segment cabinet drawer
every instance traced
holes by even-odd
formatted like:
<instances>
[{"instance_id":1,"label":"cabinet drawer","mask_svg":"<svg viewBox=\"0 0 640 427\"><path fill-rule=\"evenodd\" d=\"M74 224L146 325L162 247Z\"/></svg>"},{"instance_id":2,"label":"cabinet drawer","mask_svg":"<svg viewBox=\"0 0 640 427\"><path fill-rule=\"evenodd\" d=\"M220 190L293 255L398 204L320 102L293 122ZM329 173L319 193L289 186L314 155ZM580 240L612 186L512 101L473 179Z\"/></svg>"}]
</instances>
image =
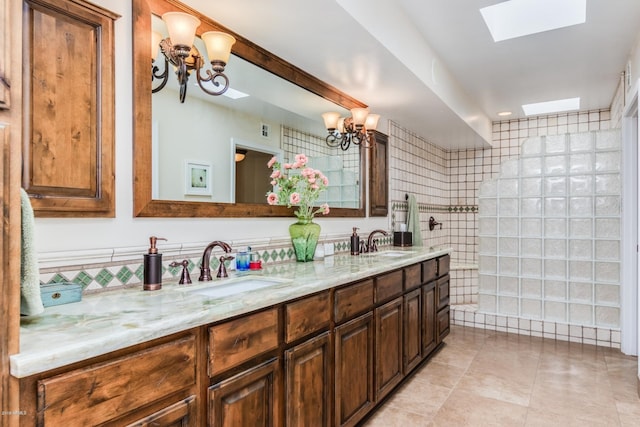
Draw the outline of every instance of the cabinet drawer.
<instances>
[{"instance_id":1,"label":"cabinet drawer","mask_svg":"<svg viewBox=\"0 0 640 427\"><path fill-rule=\"evenodd\" d=\"M209 328L209 375L212 376L222 372L229 368L236 366L258 355L278 347L278 317L276 307L265 311L250 315Z\"/></svg>"},{"instance_id":2,"label":"cabinet drawer","mask_svg":"<svg viewBox=\"0 0 640 427\"><path fill-rule=\"evenodd\" d=\"M329 291L287 304L285 305L285 342L289 343L321 329L329 324L330 320L330 306Z\"/></svg>"},{"instance_id":3,"label":"cabinet drawer","mask_svg":"<svg viewBox=\"0 0 640 427\"><path fill-rule=\"evenodd\" d=\"M450 286L450 277L451 276L447 275L437 280L438 298L438 309L441 309L449 304L450 296L449 298Z\"/></svg>"},{"instance_id":4,"label":"cabinet drawer","mask_svg":"<svg viewBox=\"0 0 640 427\"><path fill-rule=\"evenodd\" d=\"M375 303L379 303L385 301L402 294L403 288L403 273L401 269L390 273L381 275L375 278Z\"/></svg>"},{"instance_id":5,"label":"cabinet drawer","mask_svg":"<svg viewBox=\"0 0 640 427\"><path fill-rule=\"evenodd\" d=\"M422 262L422 283L426 283L436 279L438 276L438 262L435 258Z\"/></svg>"},{"instance_id":6,"label":"cabinet drawer","mask_svg":"<svg viewBox=\"0 0 640 427\"><path fill-rule=\"evenodd\" d=\"M437 334L438 342L440 342L449 334L450 326L450 308L446 307L438 312L437 317Z\"/></svg>"},{"instance_id":7,"label":"cabinet drawer","mask_svg":"<svg viewBox=\"0 0 640 427\"><path fill-rule=\"evenodd\" d=\"M196 379L196 336L190 335L179 340L147 349L107 362L93 365L46 379L38 381L38 425L97 425L108 421L181 390L195 385Z\"/></svg>"},{"instance_id":8,"label":"cabinet drawer","mask_svg":"<svg viewBox=\"0 0 640 427\"><path fill-rule=\"evenodd\" d=\"M193 395L181 401L167 407L133 423L128 424L127 427L145 427L168 426L191 426L195 425L195 410L196 412L195 396Z\"/></svg>"},{"instance_id":9,"label":"cabinet drawer","mask_svg":"<svg viewBox=\"0 0 640 427\"><path fill-rule=\"evenodd\" d=\"M334 318L335 322L341 322L355 315L370 309L373 304L373 279L367 279L367 280L339 289L335 291L335 295Z\"/></svg>"},{"instance_id":10,"label":"cabinet drawer","mask_svg":"<svg viewBox=\"0 0 640 427\"><path fill-rule=\"evenodd\" d=\"M440 277L449 274L450 266L450 255L446 255L439 258L438 259L438 276Z\"/></svg>"},{"instance_id":11,"label":"cabinet drawer","mask_svg":"<svg viewBox=\"0 0 640 427\"><path fill-rule=\"evenodd\" d=\"M421 285L422 281L421 276L421 267L420 263L415 265L404 268L404 289L409 290L417 287Z\"/></svg>"}]
</instances>

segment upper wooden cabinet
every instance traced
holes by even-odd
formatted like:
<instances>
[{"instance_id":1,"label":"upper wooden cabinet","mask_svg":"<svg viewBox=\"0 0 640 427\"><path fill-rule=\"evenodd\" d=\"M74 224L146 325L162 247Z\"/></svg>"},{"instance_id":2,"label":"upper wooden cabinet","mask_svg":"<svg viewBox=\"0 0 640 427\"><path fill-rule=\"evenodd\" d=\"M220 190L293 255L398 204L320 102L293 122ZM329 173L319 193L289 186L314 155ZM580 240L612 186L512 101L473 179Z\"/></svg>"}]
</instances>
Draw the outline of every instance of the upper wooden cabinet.
<instances>
[{"instance_id":1,"label":"upper wooden cabinet","mask_svg":"<svg viewBox=\"0 0 640 427\"><path fill-rule=\"evenodd\" d=\"M23 188L29 193L36 216L67 217L92 216L111 217L115 216L114 173L114 56L113 23L119 16L82 0L26 0L24 9L23 58L24 106Z\"/></svg>"},{"instance_id":2,"label":"upper wooden cabinet","mask_svg":"<svg viewBox=\"0 0 640 427\"><path fill-rule=\"evenodd\" d=\"M388 212L388 191L389 186L388 177L388 136L377 131L374 131L373 145L370 152L369 168L369 216L387 216Z\"/></svg>"},{"instance_id":3,"label":"upper wooden cabinet","mask_svg":"<svg viewBox=\"0 0 640 427\"><path fill-rule=\"evenodd\" d=\"M0 109L8 109L10 106L10 90L11 78L10 74L11 54L11 26L9 25L10 3L9 1L3 1L0 5L0 23L2 23L2 29L0 29Z\"/></svg>"}]
</instances>

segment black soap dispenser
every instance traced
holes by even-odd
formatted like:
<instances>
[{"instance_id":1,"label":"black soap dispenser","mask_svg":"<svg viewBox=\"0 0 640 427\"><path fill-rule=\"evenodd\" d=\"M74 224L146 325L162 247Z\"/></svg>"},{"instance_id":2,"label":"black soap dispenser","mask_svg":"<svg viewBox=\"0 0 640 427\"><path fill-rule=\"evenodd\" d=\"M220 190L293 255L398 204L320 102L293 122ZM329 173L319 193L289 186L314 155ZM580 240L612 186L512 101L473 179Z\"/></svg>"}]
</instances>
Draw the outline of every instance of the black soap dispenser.
<instances>
[{"instance_id":1,"label":"black soap dispenser","mask_svg":"<svg viewBox=\"0 0 640 427\"><path fill-rule=\"evenodd\" d=\"M360 238L357 233L358 228L357 227L353 227L353 232L351 236L350 244L351 248L351 255L359 255L360 243Z\"/></svg>"},{"instance_id":2,"label":"black soap dispenser","mask_svg":"<svg viewBox=\"0 0 640 427\"><path fill-rule=\"evenodd\" d=\"M158 252L156 246L157 240L162 240L166 241L167 239L154 236L149 237L150 242L150 246L147 254L144 254L144 269L143 290L159 290L162 286L162 254Z\"/></svg>"}]
</instances>

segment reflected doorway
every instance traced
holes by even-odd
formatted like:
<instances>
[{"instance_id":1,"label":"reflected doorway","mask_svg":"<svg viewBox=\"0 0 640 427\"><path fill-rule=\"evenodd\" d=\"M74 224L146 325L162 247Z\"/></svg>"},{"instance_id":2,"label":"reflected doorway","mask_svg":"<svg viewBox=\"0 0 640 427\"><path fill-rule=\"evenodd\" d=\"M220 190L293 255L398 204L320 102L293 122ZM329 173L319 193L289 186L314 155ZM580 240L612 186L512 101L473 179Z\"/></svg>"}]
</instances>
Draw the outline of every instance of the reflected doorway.
<instances>
[{"instance_id":1,"label":"reflected doorway","mask_svg":"<svg viewBox=\"0 0 640 427\"><path fill-rule=\"evenodd\" d=\"M236 147L235 188L235 203L266 203L266 194L273 188L270 184L270 180L271 169L267 167L268 161L272 158L273 154L253 150L245 148Z\"/></svg>"}]
</instances>

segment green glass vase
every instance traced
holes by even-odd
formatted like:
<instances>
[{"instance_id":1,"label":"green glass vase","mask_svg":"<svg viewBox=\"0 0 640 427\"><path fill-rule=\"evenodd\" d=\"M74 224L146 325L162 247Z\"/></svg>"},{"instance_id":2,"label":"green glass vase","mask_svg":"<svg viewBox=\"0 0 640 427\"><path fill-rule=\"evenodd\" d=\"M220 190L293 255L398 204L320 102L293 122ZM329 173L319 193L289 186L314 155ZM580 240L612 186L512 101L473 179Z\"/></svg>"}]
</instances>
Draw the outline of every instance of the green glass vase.
<instances>
[{"instance_id":1,"label":"green glass vase","mask_svg":"<svg viewBox=\"0 0 640 427\"><path fill-rule=\"evenodd\" d=\"M321 227L310 219L297 219L299 221L289 226L289 231L297 261L302 262L313 261L315 251L319 238Z\"/></svg>"}]
</instances>

